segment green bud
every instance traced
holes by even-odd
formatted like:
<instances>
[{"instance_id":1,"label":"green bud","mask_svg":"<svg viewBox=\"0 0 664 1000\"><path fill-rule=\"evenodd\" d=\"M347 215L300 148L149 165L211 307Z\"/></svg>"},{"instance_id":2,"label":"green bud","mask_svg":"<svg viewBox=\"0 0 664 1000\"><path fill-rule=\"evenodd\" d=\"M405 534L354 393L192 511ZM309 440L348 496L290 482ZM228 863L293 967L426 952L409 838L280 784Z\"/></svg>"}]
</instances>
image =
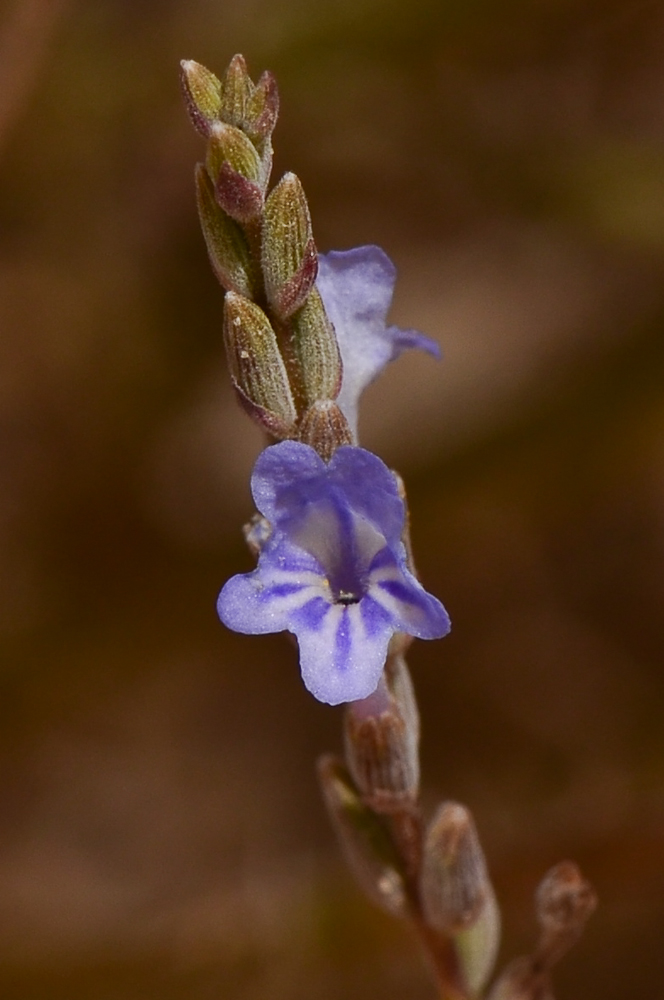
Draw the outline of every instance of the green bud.
<instances>
[{"instance_id":1,"label":"green bud","mask_svg":"<svg viewBox=\"0 0 664 1000\"><path fill-rule=\"evenodd\" d=\"M500 924L498 909L472 816L464 806L453 802L441 804L426 832L420 884L423 912L428 924L453 939L461 971L472 995L477 994L483 987L491 973L498 948Z\"/></svg>"},{"instance_id":2,"label":"green bud","mask_svg":"<svg viewBox=\"0 0 664 1000\"><path fill-rule=\"evenodd\" d=\"M259 186L262 182L262 170L260 158L253 144L239 128L217 121L211 126L206 161L206 166L213 182L217 182L223 164L227 163L234 171L244 178Z\"/></svg>"},{"instance_id":3,"label":"green bud","mask_svg":"<svg viewBox=\"0 0 664 1000\"><path fill-rule=\"evenodd\" d=\"M213 73L200 64L192 60L182 60L180 64L181 68L180 78L186 107L191 121L195 128L205 137L209 136L211 126L218 117L221 105L221 82Z\"/></svg>"},{"instance_id":4,"label":"green bud","mask_svg":"<svg viewBox=\"0 0 664 1000\"><path fill-rule=\"evenodd\" d=\"M230 370L234 386L242 404L252 418L273 436L281 438L290 436L294 429L296 412L284 363L279 350L276 337L267 317L257 305L240 295L229 291L224 299L224 335Z\"/></svg>"},{"instance_id":5,"label":"green bud","mask_svg":"<svg viewBox=\"0 0 664 1000\"><path fill-rule=\"evenodd\" d=\"M248 74L245 60L241 54L236 54L230 62L221 84L220 118L226 123L242 128L245 123L247 106L254 91L254 86Z\"/></svg>"},{"instance_id":6,"label":"green bud","mask_svg":"<svg viewBox=\"0 0 664 1000\"><path fill-rule=\"evenodd\" d=\"M346 859L358 882L370 899L393 916L405 917L408 911L405 884L400 860L390 835L383 823L363 802L348 772L341 761L330 754L319 759L317 770L325 802Z\"/></svg>"},{"instance_id":7,"label":"green bud","mask_svg":"<svg viewBox=\"0 0 664 1000\"><path fill-rule=\"evenodd\" d=\"M261 215L264 201L261 160L254 146L240 129L217 121L211 128L206 159L206 168L215 186L215 195L218 203L225 212L238 222L247 222Z\"/></svg>"},{"instance_id":8,"label":"green bud","mask_svg":"<svg viewBox=\"0 0 664 1000\"><path fill-rule=\"evenodd\" d=\"M263 223L263 269L267 299L279 319L285 320L303 306L316 280L318 263L307 202L301 183L295 174L288 172L271 192L266 202Z\"/></svg>"},{"instance_id":9,"label":"green bud","mask_svg":"<svg viewBox=\"0 0 664 1000\"><path fill-rule=\"evenodd\" d=\"M298 439L314 448L324 461L328 462L338 447L345 445L351 445L353 441L351 430L345 417L335 402L331 400L324 400L313 404L305 413L298 428Z\"/></svg>"},{"instance_id":10,"label":"green bud","mask_svg":"<svg viewBox=\"0 0 664 1000\"><path fill-rule=\"evenodd\" d=\"M277 123L279 107L279 97L276 79L271 72L265 71L261 76L254 90L247 103L245 131L255 143L268 141Z\"/></svg>"},{"instance_id":11,"label":"green bud","mask_svg":"<svg viewBox=\"0 0 664 1000\"><path fill-rule=\"evenodd\" d=\"M226 214L216 201L212 183L204 166L200 163L196 169L196 186L199 217L211 264L216 277L226 290L236 292L250 299L255 298L260 282L244 233L238 224Z\"/></svg>"},{"instance_id":12,"label":"green bud","mask_svg":"<svg viewBox=\"0 0 664 1000\"><path fill-rule=\"evenodd\" d=\"M300 373L306 405L310 406L317 401L336 398L341 385L342 368L340 355L333 328L328 318L320 295L314 286L302 307L291 317L292 341L293 350Z\"/></svg>"}]
</instances>

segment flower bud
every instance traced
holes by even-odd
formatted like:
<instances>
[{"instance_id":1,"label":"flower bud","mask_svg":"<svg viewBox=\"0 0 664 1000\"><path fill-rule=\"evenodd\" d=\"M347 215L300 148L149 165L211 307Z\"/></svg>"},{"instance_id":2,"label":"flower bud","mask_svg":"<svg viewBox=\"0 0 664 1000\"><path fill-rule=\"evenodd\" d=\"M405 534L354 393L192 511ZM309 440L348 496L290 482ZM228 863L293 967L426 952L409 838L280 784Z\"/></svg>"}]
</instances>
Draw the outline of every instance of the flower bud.
<instances>
[{"instance_id":1,"label":"flower bud","mask_svg":"<svg viewBox=\"0 0 664 1000\"><path fill-rule=\"evenodd\" d=\"M222 122L214 122L211 128L206 161L206 165L212 180L216 182L223 163L227 162L237 173L251 181L257 183L261 180L261 165L260 158L253 144L240 129Z\"/></svg>"},{"instance_id":2,"label":"flower bud","mask_svg":"<svg viewBox=\"0 0 664 1000\"><path fill-rule=\"evenodd\" d=\"M358 882L370 899L393 916L404 917L407 913L407 900L404 879L400 860L388 831L378 816L364 804L343 763L331 755L326 755L318 761L318 774L327 808L347 861Z\"/></svg>"},{"instance_id":3,"label":"flower bud","mask_svg":"<svg viewBox=\"0 0 664 1000\"><path fill-rule=\"evenodd\" d=\"M245 123L247 106L254 91L254 86L248 74L245 60L241 54L236 54L230 62L221 83L220 108L219 116L224 122L242 129Z\"/></svg>"},{"instance_id":4,"label":"flower bud","mask_svg":"<svg viewBox=\"0 0 664 1000\"><path fill-rule=\"evenodd\" d=\"M263 180L261 159L252 143L239 128L216 121L211 127L206 160L206 168L214 184L217 202L230 216L240 222L246 222L259 215L263 207Z\"/></svg>"},{"instance_id":5,"label":"flower bud","mask_svg":"<svg viewBox=\"0 0 664 1000\"><path fill-rule=\"evenodd\" d=\"M577 865L569 861L563 861L552 868L545 876L538 888L536 895L537 914L541 929L541 936L536 955L539 961L549 967L556 963L576 941L580 935L588 918L594 910L597 902L596 895L591 885L582 875Z\"/></svg>"},{"instance_id":6,"label":"flower bud","mask_svg":"<svg viewBox=\"0 0 664 1000\"><path fill-rule=\"evenodd\" d=\"M264 71L247 103L245 130L252 140L257 143L268 141L276 125L279 108L279 96L276 79L270 71Z\"/></svg>"},{"instance_id":7,"label":"flower bud","mask_svg":"<svg viewBox=\"0 0 664 1000\"><path fill-rule=\"evenodd\" d=\"M335 402L330 400L325 400L313 404L305 413L298 428L298 439L314 448L324 461L328 462L338 447L352 444L352 435L347 420Z\"/></svg>"},{"instance_id":8,"label":"flower bud","mask_svg":"<svg viewBox=\"0 0 664 1000\"><path fill-rule=\"evenodd\" d=\"M196 186L199 217L209 257L214 273L221 284L226 290L236 292L250 299L255 298L260 283L247 241L240 226L223 211L216 201L212 183L204 166L200 163L196 169Z\"/></svg>"},{"instance_id":9,"label":"flower bud","mask_svg":"<svg viewBox=\"0 0 664 1000\"><path fill-rule=\"evenodd\" d=\"M309 294L303 307L291 317L290 324L293 333L292 344L300 374L306 406L321 400L336 399L341 385L342 369L340 354L333 328L328 318L320 295L314 286Z\"/></svg>"},{"instance_id":10,"label":"flower bud","mask_svg":"<svg viewBox=\"0 0 664 1000\"><path fill-rule=\"evenodd\" d=\"M375 692L367 698L349 704L345 719L345 756L354 781L368 803L376 812L389 813L401 811L413 805L417 797L419 782L419 761L417 745L396 700L390 691L383 675Z\"/></svg>"},{"instance_id":11,"label":"flower bud","mask_svg":"<svg viewBox=\"0 0 664 1000\"><path fill-rule=\"evenodd\" d=\"M318 267L317 253L313 238L308 206L301 183L295 174L288 172L271 192L266 202L263 223L263 270L268 301L279 319L285 320L303 306L315 283Z\"/></svg>"},{"instance_id":12,"label":"flower bud","mask_svg":"<svg viewBox=\"0 0 664 1000\"><path fill-rule=\"evenodd\" d=\"M224 335L230 370L234 386L242 404L253 419L273 436L284 437L291 435L296 418L296 412L284 363L279 350L276 337L267 317L258 306L235 292L228 292L224 301Z\"/></svg>"},{"instance_id":13,"label":"flower bud","mask_svg":"<svg viewBox=\"0 0 664 1000\"><path fill-rule=\"evenodd\" d=\"M263 204L263 194L260 186L249 180L233 169L228 162L222 162L215 188L216 201L225 212L234 219L241 223L248 223L258 218L262 212Z\"/></svg>"},{"instance_id":14,"label":"flower bud","mask_svg":"<svg viewBox=\"0 0 664 1000\"><path fill-rule=\"evenodd\" d=\"M213 73L200 64L192 60L182 60L180 64L181 68L180 79L187 111L194 128L205 137L209 136L211 127L214 121L218 119L221 103L221 82Z\"/></svg>"},{"instance_id":15,"label":"flower bud","mask_svg":"<svg viewBox=\"0 0 664 1000\"><path fill-rule=\"evenodd\" d=\"M500 922L496 900L489 879L484 856L470 812L460 804L448 801L440 806L426 833L421 876L421 893L423 912L427 923L452 938L464 978L473 996L482 989L491 972L497 952Z\"/></svg>"}]
</instances>

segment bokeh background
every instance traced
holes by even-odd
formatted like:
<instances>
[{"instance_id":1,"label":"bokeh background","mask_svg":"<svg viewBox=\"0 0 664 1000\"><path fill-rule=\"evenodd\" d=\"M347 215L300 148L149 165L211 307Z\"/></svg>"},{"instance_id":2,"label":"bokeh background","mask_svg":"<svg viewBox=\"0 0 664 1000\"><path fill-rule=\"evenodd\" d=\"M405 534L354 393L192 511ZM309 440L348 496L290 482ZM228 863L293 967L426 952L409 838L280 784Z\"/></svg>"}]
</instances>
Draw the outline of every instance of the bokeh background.
<instances>
[{"instance_id":1,"label":"bokeh background","mask_svg":"<svg viewBox=\"0 0 664 1000\"><path fill-rule=\"evenodd\" d=\"M0 15L0 994L8 1000L255 1000L432 997L432 988L409 932L370 908L345 872L320 802L312 766L317 754L340 747L340 712L315 703L301 687L293 651L283 637L232 636L217 623L213 604L223 579L250 566L239 531L251 511L247 477L262 442L230 396L220 333L222 295L209 270L195 214L191 171L203 148L181 110L177 60L192 57L220 73L234 52L242 50L255 77L266 67L277 73L282 97L274 176L295 169L308 193L320 249L380 243L400 269L392 320L436 336L444 350L442 365L416 355L402 359L364 398L362 441L403 473L409 486L416 553L425 584L448 604L455 627L445 642L415 644L410 660L423 711L425 800L455 797L473 808L504 909L503 963L534 941L532 893L544 870L563 857L574 857L597 887L601 905L583 940L559 968L557 996L570 1000L657 996L664 978L664 134L664 6L635 0L117 0L5 0Z\"/></svg>"}]
</instances>

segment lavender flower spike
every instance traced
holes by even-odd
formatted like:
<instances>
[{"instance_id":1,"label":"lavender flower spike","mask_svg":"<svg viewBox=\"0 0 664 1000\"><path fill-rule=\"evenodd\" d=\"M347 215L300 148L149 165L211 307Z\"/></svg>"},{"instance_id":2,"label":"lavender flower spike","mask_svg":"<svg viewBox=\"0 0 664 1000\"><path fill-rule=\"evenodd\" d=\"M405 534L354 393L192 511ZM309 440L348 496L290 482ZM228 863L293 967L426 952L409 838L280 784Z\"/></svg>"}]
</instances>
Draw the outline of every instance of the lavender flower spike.
<instances>
[{"instance_id":1,"label":"lavender flower spike","mask_svg":"<svg viewBox=\"0 0 664 1000\"><path fill-rule=\"evenodd\" d=\"M256 571L231 578L219 593L218 614L228 628L251 634L291 631L298 637L301 669L305 685L318 700L333 704L363 699L375 691L382 673L391 636L398 631L425 639L440 638L450 630L450 620L441 602L425 591L407 568L405 550L401 540L405 510L393 475L380 459L362 448L341 446L327 465L309 445L287 440L266 449L257 459L252 478L252 492L258 509L270 523L272 531L261 551Z\"/></svg>"},{"instance_id":2,"label":"lavender flower spike","mask_svg":"<svg viewBox=\"0 0 664 1000\"><path fill-rule=\"evenodd\" d=\"M377 246L369 245L345 251L334 251L320 256L317 286L329 318L334 326L343 364L343 382L337 402L349 423L355 440L357 440L358 403L362 391L372 382L387 364L409 348L419 348L439 358L441 352L435 341L414 330L402 330L395 326L386 326L386 318L391 303L396 276L396 269L387 255Z\"/></svg>"}]
</instances>

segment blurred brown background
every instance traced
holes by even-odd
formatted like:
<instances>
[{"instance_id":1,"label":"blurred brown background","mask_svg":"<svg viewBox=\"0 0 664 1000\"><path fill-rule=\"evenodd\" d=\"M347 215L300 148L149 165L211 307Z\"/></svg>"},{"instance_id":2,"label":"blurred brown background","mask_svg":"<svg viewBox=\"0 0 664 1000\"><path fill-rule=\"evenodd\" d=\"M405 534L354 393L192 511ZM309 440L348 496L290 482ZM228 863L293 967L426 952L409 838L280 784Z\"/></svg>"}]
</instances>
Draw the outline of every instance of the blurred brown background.
<instances>
[{"instance_id":1,"label":"blurred brown background","mask_svg":"<svg viewBox=\"0 0 664 1000\"><path fill-rule=\"evenodd\" d=\"M243 51L255 77L267 66L277 74L283 99L274 176L295 169L308 192L320 249L379 242L400 268L393 319L439 338L445 362L406 357L364 397L363 442L401 470L410 487L416 551L424 582L447 603L455 626L448 640L415 645L410 660L423 709L425 797L458 797L474 809L504 909L503 962L533 944L532 892L548 865L574 857L599 889L600 909L556 978L561 999L586 1000L658 996L664 976L664 613L664 7L634 0L224 0L11 0L0 11L0 995L8 1000L255 1000L429 999L433 992L409 933L370 908L344 871L314 783L313 758L340 745L340 712L315 703L301 687L293 651L284 639L229 635L215 618L215 595L227 575L250 568L239 530L249 513L248 475L261 441L232 401L220 338L221 293L209 271L195 215L191 172L203 146L186 121L177 86L178 59L194 58L220 73L234 52Z\"/></svg>"}]
</instances>

